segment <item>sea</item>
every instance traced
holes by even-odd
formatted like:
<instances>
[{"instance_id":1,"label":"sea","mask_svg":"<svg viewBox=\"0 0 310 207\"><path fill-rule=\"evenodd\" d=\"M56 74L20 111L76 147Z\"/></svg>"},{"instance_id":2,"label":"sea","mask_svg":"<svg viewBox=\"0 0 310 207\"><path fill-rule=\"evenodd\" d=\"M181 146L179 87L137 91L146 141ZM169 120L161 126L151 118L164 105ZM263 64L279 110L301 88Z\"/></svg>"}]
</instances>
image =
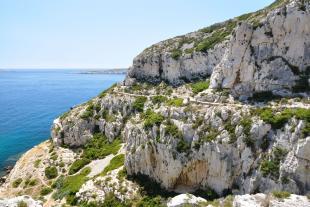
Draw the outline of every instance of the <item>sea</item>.
<instances>
[{"instance_id":1,"label":"sea","mask_svg":"<svg viewBox=\"0 0 310 207\"><path fill-rule=\"evenodd\" d=\"M115 83L124 80L125 74L110 74L96 73L92 72L88 73L87 70L66 70L58 69L52 70L27 69L5 70L0 70L0 176L5 174L4 168L14 165L20 156L25 152L41 142L50 138L50 131L52 123L54 119L74 106L87 101Z\"/></svg>"}]
</instances>

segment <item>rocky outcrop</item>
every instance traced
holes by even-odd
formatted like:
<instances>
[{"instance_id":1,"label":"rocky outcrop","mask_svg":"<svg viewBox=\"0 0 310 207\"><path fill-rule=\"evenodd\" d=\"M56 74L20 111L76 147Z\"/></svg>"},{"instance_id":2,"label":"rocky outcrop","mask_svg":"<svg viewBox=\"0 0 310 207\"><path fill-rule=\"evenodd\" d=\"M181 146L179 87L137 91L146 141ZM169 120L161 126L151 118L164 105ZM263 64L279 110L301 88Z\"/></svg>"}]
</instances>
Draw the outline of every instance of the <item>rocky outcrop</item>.
<instances>
[{"instance_id":1,"label":"rocky outcrop","mask_svg":"<svg viewBox=\"0 0 310 207\"><path fill-rule=\"evenodd\" d=\"M271 11L261 23L258 27L243 21L238 25L229 43L221 62L214 68L211 79L211 88L231 88L237 95L248 94L254 91L270 91L282 89L291 90L296 84L296 80L299 80L299 75L309 70L310 60L310 28L308 22L310 21L309 8L309 3L303 2L303 9L300 8L301 1L292 1L284 7Z\"/></svg>"},{"instance_id":2,"label":"rocky outcrop","mask_svg":"<svg viewBox=\"0 0 310 207\"><path fill-rule=\"evenodd\" d=\"M310 190L308 173L309 157L304 158L303 153L308 150L308 139L300 139L302 121L293 119L285 126L283 131L274 129L258 117L252 118L249 126L240 123L246 122L245 117L251 117L250 110L246 108L241 109L230 107L205 107L197 105L193 105L194 110L189 113L184 112L185 108L159 108L157 113L161 114L172 121L182 137L178 138L170 135L166 125L155 126L150 130L146 130L142 124L132 123L126 124L123 135L126 142L126 159L125 166L129 174L145 174L162 184L164 188L180 192L191 192L201 188L211 188L222 195L232 191L240 193L267 192L274 190L287 190L293 193L304 193ZM261 170L262 163L266 162L265 156L271 156L277 150L283 151L283 157L277 168L278 172L276 177L267 175ZM202 117L201 125L197 128L192 128L198 118ZM267 150L263 146L264 140L268 142ZM287 181L282 182L283 178Z\"/></svg>"},{"instance_id":3,"label":"rocky outcrop","mask_svg":"<svg viewBox=\"0 0 310 207\"><path fill-rule=\"evenodd\" d=\"M110 93L105 95L100 98L98 97L87 103L81 105L73 109L54 121L52 129L52 136L55 143L66 146L75 147L83 146L91 139L93 134L97 132L104 132L105 136L111 141L119 135L123 126L124 121L130 114L132 110L132 103L134 99L133 97L123 96L115 94L108 92Z\"/></svg>"},{"instance_id":4,"label":"rocky outcrop","mask_svg":"<svg viewBox=\"0 0 310 207\"><path fill-rule=\"evenodd\" d=\"M156 83L163 81L173 85L179 85L183 83L205 78L211 75L211 88L230 88L235 96L251 96L254 92L271 91L280 95L309 91L310 55L310 30L308 22L310 21L309 8L309 1L297 0L278 0L272 5L255 13L247 14L219 24L191 33L164 41L154 45L144 51L134 59L133 64L129 71L125 84L130 86L135 80Z\"/></svg>"},{"instance_id":5,"label":"rocky outcrop","mask_svg":"<svg viewBox=\"0 0 310 207\"><path fill-rule=\"evenodd\" d=\"M31 198L32 197L26 196L20 196L18 197L17 197L9 199L5 199L1 200L0 198L0 207L17 207L22 206L37 207L41 207L43 206L41 201L36 201Z\"/></svg>"}]
</instances>

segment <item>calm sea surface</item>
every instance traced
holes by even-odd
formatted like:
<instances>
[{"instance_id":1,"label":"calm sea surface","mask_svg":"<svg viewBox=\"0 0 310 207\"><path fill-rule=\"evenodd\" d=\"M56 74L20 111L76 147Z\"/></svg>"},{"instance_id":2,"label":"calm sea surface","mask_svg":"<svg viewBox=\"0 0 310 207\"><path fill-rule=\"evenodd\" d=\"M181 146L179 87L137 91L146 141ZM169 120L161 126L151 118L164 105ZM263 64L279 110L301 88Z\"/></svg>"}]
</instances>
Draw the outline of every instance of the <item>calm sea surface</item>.
<instances>
[{"instance_id":1,"label":"calm sea surface","mask_svg":"<svg viewBox=\"0 0 310 207\"><path fill-rule=\"evenodd\" d=\"M112 84L123 80L125 76L121 75L91 74L80 74L78 70L0 70L0 175L5 166L13 165L21 154L29 149L50 137L50 130L52 122L55 118L75 105L82 103L95 96L105 89L111 86Z\"/></svg>"}]
</instances>

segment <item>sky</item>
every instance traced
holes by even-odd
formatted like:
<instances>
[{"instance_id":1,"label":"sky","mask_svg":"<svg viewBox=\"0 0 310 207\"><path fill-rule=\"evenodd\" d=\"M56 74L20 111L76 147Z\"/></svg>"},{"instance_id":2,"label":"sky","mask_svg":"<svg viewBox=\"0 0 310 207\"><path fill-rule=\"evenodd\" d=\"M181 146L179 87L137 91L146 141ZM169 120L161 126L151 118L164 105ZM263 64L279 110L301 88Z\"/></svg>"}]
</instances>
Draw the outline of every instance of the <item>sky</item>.
<instances>
[{"instance_id":1,"label":"sky","mask_svg":"<svg viewBox=\"0 0 310 207\"><path fill-rule=\"evenodd\" d=\"M120 68L129 67L132 63L133 58L149 46L165 39L191 32L218 22L260 9L270 4L274 0L258 0L254 1L244 0L0 0L0 68Z\"/></svg>"}]
</instances>

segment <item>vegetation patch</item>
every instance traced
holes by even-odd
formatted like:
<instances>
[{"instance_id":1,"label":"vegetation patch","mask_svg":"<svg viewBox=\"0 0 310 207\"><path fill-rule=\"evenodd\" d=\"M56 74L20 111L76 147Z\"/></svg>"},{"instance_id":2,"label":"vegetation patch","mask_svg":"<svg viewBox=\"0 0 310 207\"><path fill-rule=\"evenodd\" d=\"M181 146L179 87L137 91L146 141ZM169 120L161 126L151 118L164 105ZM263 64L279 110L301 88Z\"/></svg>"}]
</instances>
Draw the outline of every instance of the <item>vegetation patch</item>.
<instances>
[{"instance_id":1,"label":"vegetation patch","mask_svg":"<svg viewBox=\"0 0 310 207\"><path fill-rule=\"evenodd\" d=\"M113 89L118 85L116 83L114 84L109 88L101 92L98 96L100 98L102 98L106 96L107 94L108 93L113 91Z\"/></svg>"},{"instance_id":2,"label":"vegetation patch","mask_svg":"<svg viewBox=\"0 0 310 207\"><path fill-rule=\"evenodd\" d=\"M28 207L28 204L24 201L20 201L17 203L17 207Z\"/></svg>"},{"instance_id":3,"label":"vegetation patch","mask_svg":"<svg viewBox=\"0 0 310 207\"><path fill-rule=\"evenodd\" d=\"M222 28L214 31L210 36L206 38L201 42L197 45L196 50L202 52L206 52L210 49L213 49L215 45L216 45L222 42L226 39L226 37L230 35L233 30L236 26L236 22L234 21L229 21L225 26L225 28Z\"/></svg>"},{"instance_id":4,"label":"vegetation patch","mask_svg":"<svg viewBox=\"0 0 310 207\"><path fill-rule=\"evenodd\" d=\"M277 113L270 108L260 108L262 109L257 109L255 112L256 115L259 115L262 120L267 123L271 124L274 129L279 129L283 127L285 123L287 123L289 119L295 116L297 119L304 120L307 122L310 122L310 110L308 109L299 108L297 109L285 109L282 111Z\"/></svg>"},{"instance_id":5,"label":"vegetation patch","mask_svg":"<svg viewBox=\"0 0 310 207\"><path fill-rule=\"evenodd\" d=\"M34 167L37 168L38 168L41 162L41 159L37 159L34 163Z\"/></svg>"},{"instance_id":6,"label":"vegetation patch","mask_svg":"<svg viewBox=\"0 0 310 207\"><path fill-rule=\"evenodd\" d=\"M194 83L193 83L190 85L192 89L192 91L194 94L198 94L198 93L203 91L209 88L210 82L210 80L206 80L208 81L201 81Z\"/></svg>"},{"instance_id":7,"label":"vegetation patch","mask_svg":"<svg viewBox=\"0 0 310 207\"><path fill-rule=\"evenodd\" d=\"M166 124L165 130L166 134L167 134L175 138L179 138L179 139L183 138L183 134L182 133L174 123L170 120L168 120Z\"/></svg>"},{"instance_id":8,"label":"vegetation patch","mask_svg":"<svg viewBox=\"0 0 310 207\"><path fill-rule=\"evenodd\" d=\"M94 111L94 107L93 103L89 103L86 109L82 114L80 117L80 118L84 119L88 119L94 116L94 112L92 111Z\"/></svg>"},{"instance_id":9,"label":"vegetation patch","mask_svg":"<svg viewBox=\"0 0 310 207\"><path fill-rule=\"evenodd\" d=\"M183 104L183 99L181 98L174 98L172 99L171 99L167 101L167 105L170 106L181 107Z\"/></svg>"},{"instance_id":10,"label":"vegetation patch","mask_svg":"<svg viewBox=\"0 0 310 207\"><path fill-rule=\"evenodd\" d=\"M164 118L161 114L155 113L156 112L150 110L149 108L143 116L144 120L145 118L144 124L144 128L148 129L149 128L153 127L155 125L159 126L162 122L164 119Z\"/></svg>"},{"instance_id":11,"label":"vegetation patch","mask_svg":"<svg viewBox=\"0 0 310 207\"><path fill-rule=\"evenodd\" d=\"M82 157L85 158L92 160L97 159L102 159L111 154L117 154L121 146L121 140L119 139L114 139L113 142L110 143L106 137L102 134L101 133L97 133L95 134L94 134L92 139L87 143L84 149Z\"/></svg>"},{"instance_id":12,"label":"vegetation patch","mask_svg":"<svg viewBox=\"0 0 310 207\"><path fill-rule=\"evenodd\" d=\"M154 105L155 104L159 104L163 103L167 101L167 97L160 95L158 95L151 98L151 99Z\"/></svg>"},{"instance_id":13,"label":"vegetation patch","mask_svg":"<svg viewBox=\"0 0 310 207\"><path fill-rule=\"evenodd\" d=\"M108 166L107 165L101 174L101 176L105 176L107 173L111 171L119 168L124 165L125 155L123 154L119 154L121 155L118 155L112 158Z\"/></svg>"},{"instance_id":14,"label":"vegetation patch","mask_svg":"<svg viewBox=\"0 0 310 207\"><path fill-rule=\"evenodd\" d=\"M86 176L90 173L91 169L89 168L85 168L79 174L72 176L65 177L63 176L59 177L55 183L54 182L53 186L56 190L56 191L53 195L54 200L55 199L61 199L65 197L68 203L73 204L76 202L75 195L79 190L83 184L87 181L87 177Z\"/></svg>"},{"instance_id":15,"label":"vegetation patch","mask_svg":"<svg viewBox=\"0 0 310 207\"><path fill-rule=\"evenodd\" d=\"M53 179L57 177L58 176L58 172L56 167L54 166L49 166L45 168L45 176L49 179Z\"/></svg>"},{"instance_id":16,"label":"vegetation patch","mask_svg":"<svg viewBox=\"0 0 310 207\"><path fill-rule=\"evenodd\" d=\"M266 159L262 161L260 169L264 177L270 176L272 178L276 180L279 178L279 173L280 163L286 155L287 153L287 151L279 147L276 147L273 151L272 157L269 158L271 159Z\"/></svg>"},{"instance_id":17,"label":"vegetation patch","mask_svg":"<svg viewBox=\"0 0 310 207\"><path fill-rule=\"evenodd\" d=\"M199 189L194 192L194 195L197 196L204 198L208 200L213 200L219 198L219 196L212 188L208 187L205 189Z\"/></svg>"},{"instance_id":18,"label":"vegetation patch","mask_svg":"<svg viewBox=\"0 0 310 207\"><path fill-rule=\"evenodd\" d=\"M82 159L78 159L73 162L69 169L69 175L75 174L77 172L81 169L86 165L90 163L90 160L86 158L80 158Z\"/></svg>"},{"instance_id":19,"label":"vegetation patch","mask_svg":"<svg viewBox=\"0 0 310 207\"><path fill-rule=\"evenodd\" d=\"M173 51L172 49L171 56L174 60L178 60L181 56L182 55L182 51L179 49L174 49Z\"/></svg>"},{"instance_id":20,"label":"vegetation patch","mask_svg":"<svg viewBox=\"0 0 310 207\"><path fill-rule=\"evenodd\" d=\"M276 191L272 192L272 193L274 197L282 199L289 198L291 194L289 192L283 191Z\"/></svg>"},{"instance_id":21,"label":"vegetation patch","mask_svg":"<svg viewBox=\"0 0 310 207\"><path fill-rule=\"evenodd\" d=\"M22 178L17 178L19 179L14 180L12 184L13 188L15 188L19 187L23 180Z\"/></svg>"},{"instance_id":22,"label":"vegetation patch","mask_svg":"<svg viewBox=\"0 0 310 207\"><path fill-rule=\"evenodd\" d=\"M144 108L144 105L147 100L147 97L143 96L139 96L141 97L137 97L133 103L133 109L139 112L143 112Z\"/></svg>"},{"instance_id":23,"label":"vegetation patch","mask_svg":"<svg viewBox=\"0 0 310 207\"><path fill-rule=\"evenodd\" d=\"M53 190L53 189L49 187L45 187L41 190L40 195L44 196L50 194Z\"/></svg>"}]
</instances>

